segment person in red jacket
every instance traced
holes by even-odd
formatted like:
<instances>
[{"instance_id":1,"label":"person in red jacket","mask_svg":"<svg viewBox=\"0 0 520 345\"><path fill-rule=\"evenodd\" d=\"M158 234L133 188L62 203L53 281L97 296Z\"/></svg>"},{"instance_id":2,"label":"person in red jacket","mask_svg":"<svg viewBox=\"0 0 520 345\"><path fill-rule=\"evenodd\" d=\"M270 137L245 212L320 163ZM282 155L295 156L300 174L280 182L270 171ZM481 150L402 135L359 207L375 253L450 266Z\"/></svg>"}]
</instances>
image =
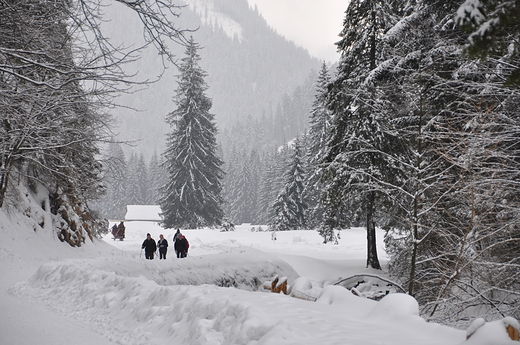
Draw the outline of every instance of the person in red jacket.
<instances>
[{"instance_id":1,"label":"person in red jacket","mask_svg":"<svg viewBox=\"0 0 520 345\"><path fill-rule=\"evenodd\" d=\"M178 258L183 258L187 256L187 254L189 247L189 243L185 237L184 235L180 235L175 242L174 247Z\"/></svg>"}]
</instances>

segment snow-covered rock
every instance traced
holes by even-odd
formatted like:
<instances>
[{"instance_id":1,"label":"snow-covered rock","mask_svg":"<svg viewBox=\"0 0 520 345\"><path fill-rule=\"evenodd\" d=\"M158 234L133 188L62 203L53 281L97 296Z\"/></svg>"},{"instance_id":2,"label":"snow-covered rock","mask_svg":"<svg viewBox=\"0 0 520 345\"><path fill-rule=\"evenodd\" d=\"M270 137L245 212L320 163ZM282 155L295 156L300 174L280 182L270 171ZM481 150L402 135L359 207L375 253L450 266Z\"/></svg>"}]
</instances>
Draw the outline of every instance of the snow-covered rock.
<instances>
[{"instance_id":1,"label":"snow-covered rock","mask_svg":"<svg viewBox=\"0 0 520 345\"><path fill-rule=\"evenodd\" d=\"M419 317L419 305L416 299L409 295L402 293L393 293L395 294L390 294L381 299L369 313L369 315L375 316L379 316L384 315L391 318L396 317L401 317L408 316Z\"/></svg>"}]
</instances>

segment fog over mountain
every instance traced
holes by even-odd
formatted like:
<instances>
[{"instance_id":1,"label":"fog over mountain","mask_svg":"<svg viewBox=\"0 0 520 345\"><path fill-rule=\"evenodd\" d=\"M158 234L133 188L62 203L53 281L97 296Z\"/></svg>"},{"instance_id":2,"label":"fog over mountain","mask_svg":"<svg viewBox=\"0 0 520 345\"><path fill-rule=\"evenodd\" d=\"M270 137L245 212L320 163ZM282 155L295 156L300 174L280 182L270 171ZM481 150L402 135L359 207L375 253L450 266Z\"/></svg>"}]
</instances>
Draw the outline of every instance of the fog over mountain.
<instances>
[{"instance_id":1,"label":"fog over mountain","mask_svg":"<svg viewBox=\"0 0 520 345\"><path fill-rule=\"evenodd\" d=\"M203 48L200 53L202 59L200 65L208 74L206 81L209 87L207 94L213 101L212 112L216 118L218 127L222 130L228 129L238 122L263 117L275 121L276 109L284 95L291 94L308 79L311 72L319 69L320 61L311 57L307 51L279 35L269 26L256 9L249 6L247 0L186 0L186 6L179 10L180 16L175 21L179 28L196 30L185 34L193 37ZM171 66L163 72L161 80L135 93L123 95L116 102L124 107L111 110L119 124L119 138L125 140L138 140L135 150L149 156L155 152L162 153L164 146L164 138L169 129L164 120L165 115L174 110L175 106L172 100L176 87L177 69ZM109 13L114 12L110 17L115 19L105 24L105 29L112 40L129 45L135 40L143 37L137 26L131 24L136 21L130 12L120 6L113 5L104 10ZM137 78L154 80L162 71L162 61L152 48L142 52L142 58L128 68L132 72L138 72ZM178 45L170 46L179 59L183 57L185 48ZM137 113L129 108L139 109Z\"/></svg>"}]
</instances>

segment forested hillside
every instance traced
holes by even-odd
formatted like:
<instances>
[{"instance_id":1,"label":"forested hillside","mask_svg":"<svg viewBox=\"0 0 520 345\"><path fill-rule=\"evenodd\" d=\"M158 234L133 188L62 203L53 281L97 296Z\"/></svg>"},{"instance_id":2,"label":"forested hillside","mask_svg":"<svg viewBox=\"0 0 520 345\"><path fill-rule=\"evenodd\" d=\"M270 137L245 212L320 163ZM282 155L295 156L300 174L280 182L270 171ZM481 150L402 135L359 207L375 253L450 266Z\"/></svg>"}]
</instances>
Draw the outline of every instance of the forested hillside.
<instances>
[{"instance_id":1,"label":"forested hillside","mask_svg":"<svg viewBox=\"0 0 520 345\"><path fill-rule=\"evenodd\" d=\"M279 107L283 98L293 94L296 88L305 84L313 70L317 71L320 63L317 59L311 58L307 51L282 37L274 31L254 8L250 8L246 0L209 0L197 1L187 0L187 6L179 10L180 15L175 22L178 27L197 30L185 33L186 37L193 36L195 42L200 44L201 67L209 74L206 80L209 87L207 92L213 103L211 111L215 116L218 129L222 133L251 120L273 123L278 127L285 126L286 134L277 133L277 140L289 139L295 134L282 121ZM138 140L134 149L138 154L142 152L148 160L154 152L163 153L166 130L165 116L176 109L172 100L176 86L176 69L170 68L165 70L160 81L144 88L137 94L122 95L118 100L119 104L138 110L138 112L122 107L111 110L119 122L119 139L128 140ZM127 30L128 23L133 21L125 12L118 12L117 18L105 24L116 41L130 44L135 39L140 37L140 33L131 29ZM147 49L140 60L132 64L132 69L139 72L138 77L152 79L162 72L161 60L153 50ZM182 57L183 48L179 46L171 46L177 57ZM271 141L272 125L267 141ZM109 13L114 9L109 7L105 10ZM307 104L311 101L311 96L307 96Z\"/></svg>"}]
</instances>

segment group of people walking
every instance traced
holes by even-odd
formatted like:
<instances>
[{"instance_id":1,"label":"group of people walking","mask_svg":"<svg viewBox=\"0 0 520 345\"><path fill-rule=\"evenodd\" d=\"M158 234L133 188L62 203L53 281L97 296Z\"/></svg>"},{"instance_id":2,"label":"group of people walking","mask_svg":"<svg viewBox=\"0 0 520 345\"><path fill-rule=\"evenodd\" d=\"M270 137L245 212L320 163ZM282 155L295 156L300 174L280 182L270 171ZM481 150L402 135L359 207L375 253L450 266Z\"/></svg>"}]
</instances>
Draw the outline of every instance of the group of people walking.
<instances>
[{"instance_id":1,"label":"group of people walking","mask_svg":"<svg viewBox=\"0 0 520 345\"><path fill-rule=\"evenodd\" d=\"M159 259L166 259L166 257L168 246L168 242L161 233L161 235L157 243L151 236L148 232L147 237L142 244L142 248L145 252L145 258L150 260L154 259L154 254L156 254L158 248L159 254ZM187 256L188 251L189 247L189 242L181 233L179 228L173 237L174 248L177 258L183 258Z\"/></svg>"},{"instance_id":2,"label":"group of people walking","mask_svg":"<svg viewBox=\"0 0 520 345\"><path fill-rule=\"evenodd\" d=\"M118 224L114 224L112 228L111 227L111 232L114 240L119 239L122 241L125 237L125 230L126 228L123 221L122 221Z\"/></svg>"}]
</instances>

